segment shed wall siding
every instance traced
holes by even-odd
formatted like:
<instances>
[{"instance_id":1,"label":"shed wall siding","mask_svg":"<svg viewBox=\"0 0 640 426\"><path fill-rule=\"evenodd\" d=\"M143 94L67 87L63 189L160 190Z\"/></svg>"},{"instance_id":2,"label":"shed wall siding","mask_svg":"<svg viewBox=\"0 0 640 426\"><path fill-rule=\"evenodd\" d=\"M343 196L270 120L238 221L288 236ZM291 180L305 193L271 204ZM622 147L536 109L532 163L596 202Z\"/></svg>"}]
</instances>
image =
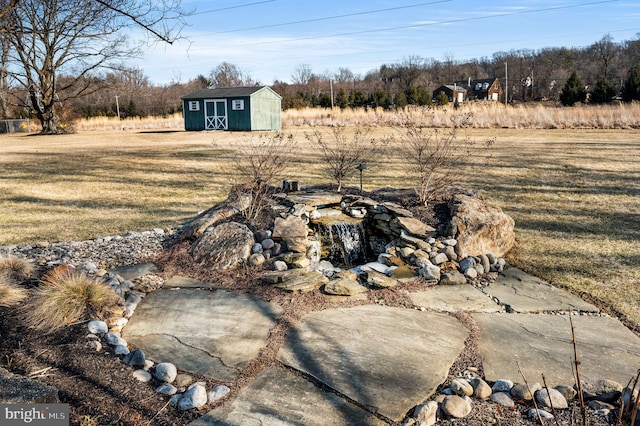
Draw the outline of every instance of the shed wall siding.
<instances>
[{"instance_id":1,"label":"shed wall siding","mask_svg":"<svg viewBox=\"0 0 640 426\"><path fill-rule=\"evenodd\" d=\"M199 131L205 129L204 122L204 104L203 100L198 100L200 107L199 111L189 111L189 101L193 101L195 99L183 99L183 111L185 123L185 130L192 131Z\"/></svg>"},{"instance_id":2,"label":"shed wall siding","mask_svg":"<svg viewBox=\"0 0 640 426\"><path fill-rule=\"evenodd\" d=\"M252 102L251 125L252 130L281 130L281 99L269 91L264 91L256 92L251 98Z\"/></svg>"},{"instance_id":3,"label":"shed wall siding","mask_svg":"<svg viewBox=\"0 0 640 426\"><path fill-rule=\"evenodd\" d=\"M228 130L237 131L248 131L253 130L251 124L251 113L253 106L250 97L232 97L227 99L228 123L229 123ZM233 110L232 107L233 100L237 100L240 99L244 100L244 110Z\"/></svg>"}]
</instances>

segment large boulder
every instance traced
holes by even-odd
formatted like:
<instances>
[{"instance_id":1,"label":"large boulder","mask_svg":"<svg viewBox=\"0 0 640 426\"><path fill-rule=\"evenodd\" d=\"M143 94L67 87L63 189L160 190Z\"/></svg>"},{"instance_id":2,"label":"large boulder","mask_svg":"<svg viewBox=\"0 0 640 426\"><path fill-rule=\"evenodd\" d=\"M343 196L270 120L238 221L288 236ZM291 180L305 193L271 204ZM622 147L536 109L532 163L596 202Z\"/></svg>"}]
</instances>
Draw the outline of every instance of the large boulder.
<instances>
[{"instance_id":1,"label":"large boulder","mask_svg":"<svg viewBox=\"0 0 640 426\"><path fill-rule=\"evenodd\" d=\"M219 225L203 234L192 246L191 253L194 258L199 264L218 269L228 269L236 266L246 261L251 254L251 249L254 243L255 243L253 233L246 225L234 222L227 222Z\"/></svg>"},{"instance_id":2,"label":"large boulder","mask_svg":"<svg viewBox=\"0 0 640 426\"><path fill-rule=\"evenodd\" d=\"M232 191L227 199L202 212L190 222L184 225L180 232L181 239L193 239L198 238L209 228L220 222L246 210L251 202L251 197L247 194L237 193Z\"/></svg>"},{"instance_id":3,"label":"large boulder","mask_svg":"<svg viewBox=\"0 0 640 426\"><path fill-rule=\"evenodd\" d=\"M290 251L300 253L306 253L308 244L306 223L300 218L296 216L291 215L284 218L275 218L272 238L284 241Z\"/></svg>"},{"instance_id":4,"label":"large boulder","mask_svg":"<svg viewBox=\"0 0 640 426\"><path fill-rule=\"evenodd\" d=\"M460 258L490 253L502 258L515 244L514 220L499 208L490 205L482 199L462 194L456 194L451 199L449 203L451 218L449 225L449 232L457 241Z\"/></svg>"}]
</instances>

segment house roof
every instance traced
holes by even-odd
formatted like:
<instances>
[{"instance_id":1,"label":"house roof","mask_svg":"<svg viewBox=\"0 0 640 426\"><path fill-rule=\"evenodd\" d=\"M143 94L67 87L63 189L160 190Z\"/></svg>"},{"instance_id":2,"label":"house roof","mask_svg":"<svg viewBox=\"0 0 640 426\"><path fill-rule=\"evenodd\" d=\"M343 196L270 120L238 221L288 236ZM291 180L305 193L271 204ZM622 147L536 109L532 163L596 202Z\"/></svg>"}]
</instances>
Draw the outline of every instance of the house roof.
<instances>
[{"instance_id":1,"label":"house roof","mask_svg":"<svg viewBox=\"0 0 640 426\"><path fill-rule=\"evenodd\" d=\"M443 85L439 87L435 91L443 89L441 88L446 88L452 91L461 92L466 92L467 90L461 85Z\"/></svg>"},{"instance_id":2,"label":"house roof","mask_svg":"<svg viewBox=\"0 0 640 426\"><path fill-rule=\"evenodd\" d=\"M486 82L490 88L498 78L494 77L492 78L479 79L469 80L464 80L455 82L456 85L465 87L472 92L476 91L480 92L483 91L487 91L487 89L480 89L476 90L475 88L477 84L484 85Z\"/></svg>"},{"instance_id":3,"label":"house roof","mask_svg":"<svg viewBox=\"0 0 640 426\"><path fill-rule=\"evenodd\" d=\"M182 97L182 99L191 99L214 98L223 98L245 96L250 96L259 91L266 90L273 92L276 96L281 97L277 93L267 86L250 86L248 87L224 87L204 89L197 90Z\"/></svg>"}]
</instances>

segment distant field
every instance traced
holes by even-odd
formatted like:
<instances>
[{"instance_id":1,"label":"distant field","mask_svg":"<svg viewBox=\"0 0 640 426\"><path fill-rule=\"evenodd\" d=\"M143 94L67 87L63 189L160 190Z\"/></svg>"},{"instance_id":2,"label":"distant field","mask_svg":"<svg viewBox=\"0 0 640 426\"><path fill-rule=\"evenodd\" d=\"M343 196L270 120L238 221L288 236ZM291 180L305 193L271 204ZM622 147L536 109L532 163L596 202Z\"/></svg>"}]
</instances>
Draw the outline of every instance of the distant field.
<instances>
[{"instance_id":1,"label":"distant field","mask_svg":"<svg viewBox=\"0 0 640 426\"><path fill-rule=\"evenodd\" d=\"M636 326L640 325L640 130L566 130L468 129L463 134L477 140L495 137L492 160L487 166L473 169L463 183L480 191L516 219L518 245L510 255L510 262L560 286L587 293L609 304ZM0 135L0 245L55 241L80 240L160 227L174 227L223 198L229 189L229 165L250 141L248 134L221 132L185 132L176 127L159 130L84 130L72 135L54 136ZM302 184L330 182L320 171L318 154L303 137L310 127L288 127L299 141L287 177L300 180ZM364 183L367 190L385 186L409 186L412 182L392 149L383 166L366 170ZM396 130L382 126L375 129L376 135L394 135ZM355 178L346 184L359 184Z\"/></svg>"}]
</instances>

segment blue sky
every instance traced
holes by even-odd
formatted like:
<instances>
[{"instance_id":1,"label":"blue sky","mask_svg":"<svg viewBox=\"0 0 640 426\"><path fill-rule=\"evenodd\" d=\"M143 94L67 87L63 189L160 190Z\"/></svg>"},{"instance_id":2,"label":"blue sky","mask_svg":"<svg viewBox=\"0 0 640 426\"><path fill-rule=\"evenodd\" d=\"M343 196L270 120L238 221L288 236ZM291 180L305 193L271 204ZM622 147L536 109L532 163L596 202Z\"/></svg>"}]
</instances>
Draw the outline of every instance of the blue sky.
<instances>
[{"instance_id":1,"label":"blue sky","mask_svg":"<svg viewBox=\"0 0 640 426\"><path fill-rule=\"evenodd\" d=\"M154 84L166 84L172 81L184 82L200 74L206 75L219 64L225 61L236 65L244 72L264 84L270 84L275 80L290 82L292 73L302 64L309 65L314 73L336 72L342 66L361 76L385 63L397 63L410 56L418 56L443 60L448 56L460 61L513 49L539 49L545 47L586 47L609 33L616 42L636 38L640 32L640 0L589 1L585 0L466 1L382 0L352 1L262 0L182 0L185 8L196 11L188 20L182 34L186 39L170 45L156 44L148 49L144 58L130 63L142 69Z\"/></svg>"}]
</instances>

